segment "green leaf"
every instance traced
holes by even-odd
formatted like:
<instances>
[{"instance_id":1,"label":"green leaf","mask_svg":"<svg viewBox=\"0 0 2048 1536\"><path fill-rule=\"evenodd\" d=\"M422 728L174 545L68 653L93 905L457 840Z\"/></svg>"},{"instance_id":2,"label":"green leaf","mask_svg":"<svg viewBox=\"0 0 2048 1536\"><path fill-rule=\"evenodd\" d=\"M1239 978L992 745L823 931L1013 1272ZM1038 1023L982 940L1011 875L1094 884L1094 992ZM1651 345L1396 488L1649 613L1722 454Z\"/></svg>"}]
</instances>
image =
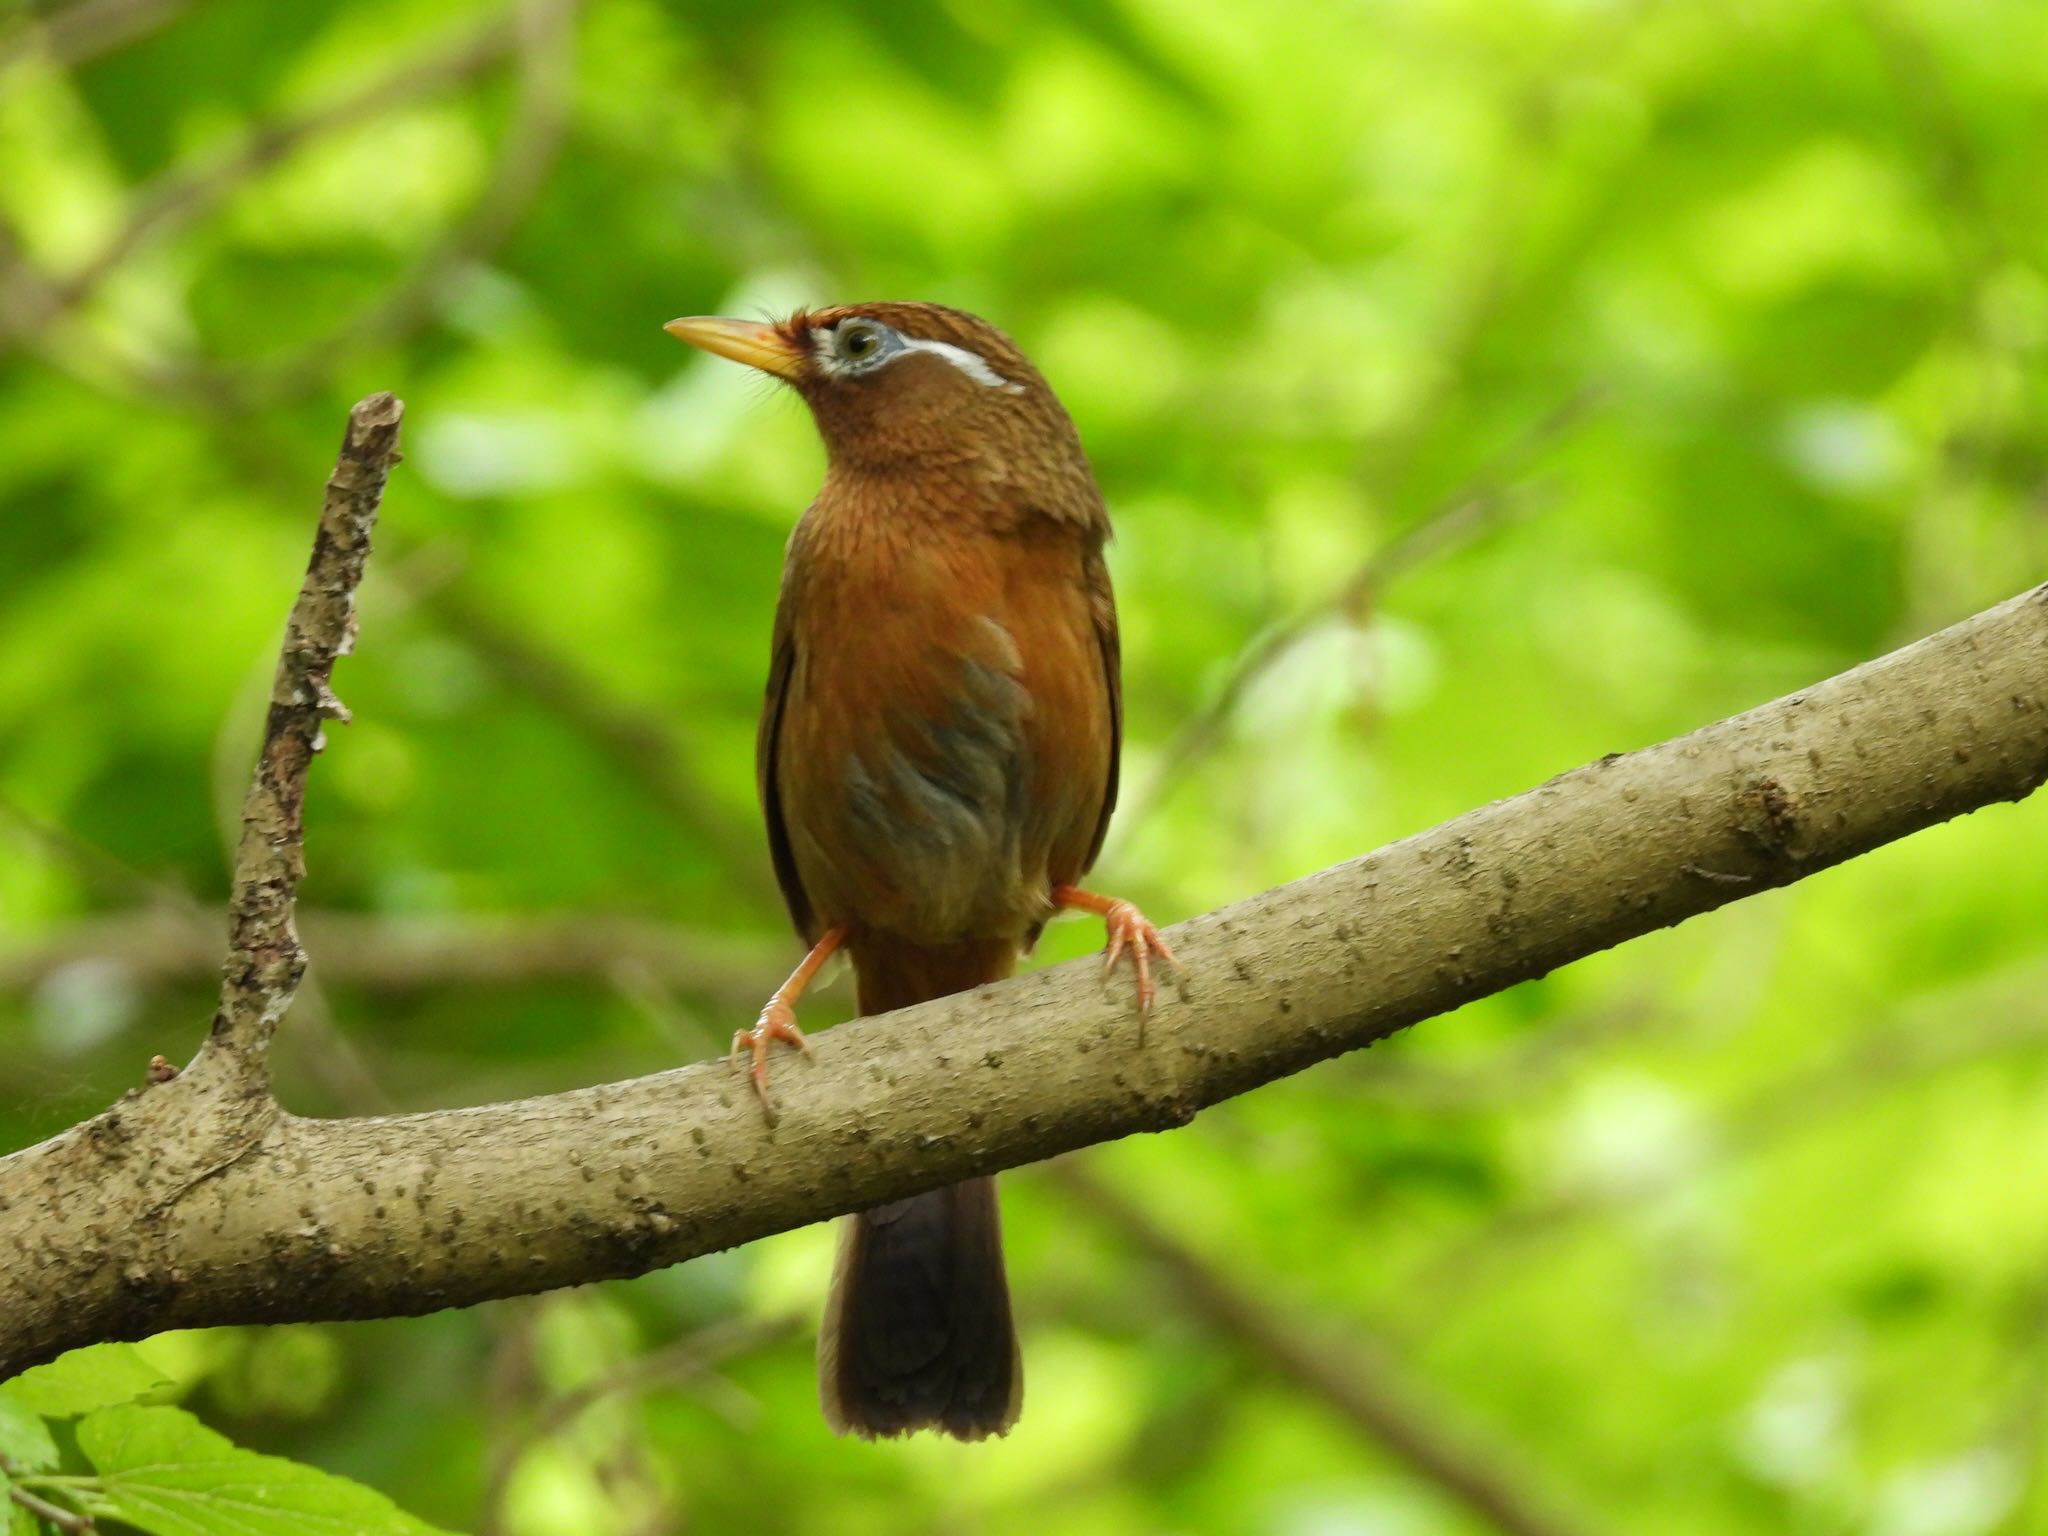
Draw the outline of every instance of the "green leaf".
<instances>
[{"instance_id":1,"label":"green leaf","mask_svg":"<svg viewBox=\"0 0 2048 1536\"><path fill-rule=\"evenodd\" d=\"M376 1491L305 1465L241 1449L181 1409L131 1404L100 1409L79 1423L78 1444L102 1478L100 1511L158 1536L316 1536L437 1536L436 1529L405 1513Z\"/></svg>"},{"instance_id":2,"label":"green leaf","mask_svg":"<svg viewBox=\"0 0 2048 1536\"><path fill-rule=\"evenodd\" d=\"M166 1383L168 1379L131 1346L124 1344L102 1344L71 1351L49 1364L32 1369L0 1387L0 1399L9 1399L21 1408L49 1417L68 1418L107 1406L129 1402Z\"/></svg>"},{"instance_id":3,"label":"green leaf","mask_svg":"<svg viewBox=\"0 0 2048 1536\"><path fill-rule=\"evenodd\" d=\"M58 1458L57 1448L41 1416L9 1398L4 1391L0 1391L0 1454L18 1468L25 1470L42 1470L56 1465Z\"/></svg>"}]
</instances>

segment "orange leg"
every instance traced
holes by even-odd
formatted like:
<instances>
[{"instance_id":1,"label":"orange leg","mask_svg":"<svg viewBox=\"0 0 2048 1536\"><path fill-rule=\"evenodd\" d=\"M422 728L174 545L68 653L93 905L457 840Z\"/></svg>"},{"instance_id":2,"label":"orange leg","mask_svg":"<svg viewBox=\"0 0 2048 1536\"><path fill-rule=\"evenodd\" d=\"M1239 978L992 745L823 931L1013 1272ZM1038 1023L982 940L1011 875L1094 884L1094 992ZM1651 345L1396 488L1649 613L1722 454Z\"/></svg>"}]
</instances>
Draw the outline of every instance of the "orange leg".
<instances>
[{"instance_id":1,"label":"orange leg","mask_svg":"<svg viewBox=\"0 0 2048 1536\"><path fill-rule=\"evenodd\" d=\"M1125 900L1104 896L1070 885L1054 886L1050 897L1057 908L1085 910L1103 916L1108 936L1104 970L1112 968L1128 952L1136 975L1138 1011L1141 1023L1149 1016L1155 996L1151 964L1154 955L1177 971L1180 964L1154 924L1133 904Z\"/></svg>"},{"instance_id":2,"label":"orange leg","mask_svg":"<svg viewBox=\"0 0 2048 1536\"><path fill-rule=\"evenodd\" d=\"M729 1059L737 1065L744 1051L752 1053L749 1074L764 1111L772 1124L779 1114L768 1089L767 1063L771 1041L780 1040L795 1047L808 1058L812 1053L809 1044L797 1026L794 1007L811 981L843 944L846 930L836 927L827 931L765 1005L754 1027L735 1032Z\"/></svg>"}]
</instances>

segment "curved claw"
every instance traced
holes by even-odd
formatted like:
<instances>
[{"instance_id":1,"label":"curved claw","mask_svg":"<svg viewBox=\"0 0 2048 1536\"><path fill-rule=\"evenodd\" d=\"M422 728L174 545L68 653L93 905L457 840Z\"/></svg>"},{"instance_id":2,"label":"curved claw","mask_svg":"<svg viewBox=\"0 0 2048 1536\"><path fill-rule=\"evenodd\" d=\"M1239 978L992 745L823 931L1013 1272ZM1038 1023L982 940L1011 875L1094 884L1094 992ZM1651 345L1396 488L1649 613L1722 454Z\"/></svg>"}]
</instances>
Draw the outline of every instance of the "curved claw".
<instances>
[{"instance_id":1,"label":"curved claw","mask_svg":"<svg viewBox=\"0 0 2048 1536\"><path fill-rule=\"evenodd\" d=\"M1132 903L1116 898L1107 903L1103 915L1108 936L1104 967L1106 973L1128 954L1135 972L1138 1012L1141 1023L1149 1017L1156 994L1151 963L1154 956L1178 972L1180 964L1156 926Z\"/></svg>"},{"instance_id":2,"label":"curved claw","mask_svg":"<svg viewBox=\"0 0 2048 1536\"><path fill-rule=\"evenodd\" d=\"M771 1042L778 1040L793 1046L807 1059L813 1057L812 1047L797 1025L794 1009L779 996L770 999L753 1027L735 1032L729 1057L730 1064L739 1065L745 1053L752 1055L749 1076L764 1113L772 1125L780 1116L768 1086L768 1060Z\"/></svg>"}]
</instances>

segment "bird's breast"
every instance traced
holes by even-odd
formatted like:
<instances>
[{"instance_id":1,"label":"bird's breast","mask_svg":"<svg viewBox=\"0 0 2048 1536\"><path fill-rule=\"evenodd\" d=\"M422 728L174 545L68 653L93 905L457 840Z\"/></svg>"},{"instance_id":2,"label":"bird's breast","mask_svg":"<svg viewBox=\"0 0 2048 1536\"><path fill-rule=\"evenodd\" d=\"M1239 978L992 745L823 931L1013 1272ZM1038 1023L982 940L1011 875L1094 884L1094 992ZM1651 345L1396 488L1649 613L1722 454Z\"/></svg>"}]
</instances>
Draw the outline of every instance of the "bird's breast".
<instances>
[{"instance_id":1,"label":"bird's breast","mask_svg":"<svg viewBox=\"0 0 2048 1536\"><path fill-rule=\"evenodd\" d=\"M793 543L789 592L794 653L777 754L778 793L798 874L821 919L928 943L1023 934L1044 918L1050 884L1078 877L1107 786L1110 745L1107 681L1071 538L976 537Z\"/></svg>"}]
</instances>

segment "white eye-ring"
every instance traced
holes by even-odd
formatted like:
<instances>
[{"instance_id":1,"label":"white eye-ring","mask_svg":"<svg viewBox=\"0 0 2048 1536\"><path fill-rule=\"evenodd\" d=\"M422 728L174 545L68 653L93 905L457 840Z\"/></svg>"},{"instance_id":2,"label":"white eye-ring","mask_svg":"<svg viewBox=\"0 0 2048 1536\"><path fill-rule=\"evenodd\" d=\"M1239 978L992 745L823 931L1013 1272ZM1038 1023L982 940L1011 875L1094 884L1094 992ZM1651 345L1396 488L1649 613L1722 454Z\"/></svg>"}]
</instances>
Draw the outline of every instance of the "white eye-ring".
<instances>
[{"instance_id":1,"label":"white eye-ring","mask_svg":"<svg viewBox=\"0 0 2048 1536\"><path fill-rule=\"evenodd\" d=\"M870 373L907 352L923 352L936 356L979 385L1007 393L1023 393L1023 386L1004 378L978 353L954 344L921 337L908 336L878 322L854 317L822 333L826 342L819 358L826 373L844 378Z\"/></svg>"},{"instance_id":2,"label":"white eye-ring","mask_svg":"<svg viewBox=\"0 0 2048 1536\"><path fill-rule=\"evenodd\" d=\"M852 377L867 374L884 366L902 352L904 339L892 329L876 321L855 316L819 333L818 360L824 372L836 377Z\"/></svg>"}]
</instances>

